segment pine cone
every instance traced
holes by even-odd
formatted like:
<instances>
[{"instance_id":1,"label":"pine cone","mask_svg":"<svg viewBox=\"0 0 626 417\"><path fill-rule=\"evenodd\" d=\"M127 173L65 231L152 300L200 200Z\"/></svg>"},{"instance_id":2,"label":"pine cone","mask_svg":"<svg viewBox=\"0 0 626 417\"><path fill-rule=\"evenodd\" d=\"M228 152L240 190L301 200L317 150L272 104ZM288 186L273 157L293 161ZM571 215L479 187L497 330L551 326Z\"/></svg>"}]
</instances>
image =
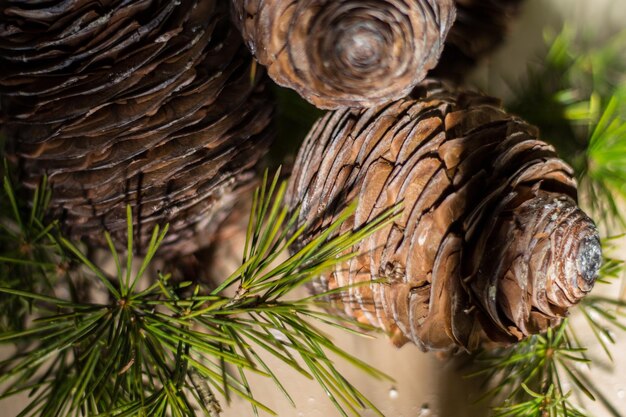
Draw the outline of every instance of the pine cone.
<instances>
[{"instance_id":1,"label":"pine cone","mask_svg":"<svg viewBox=\"0 0 626 417\"><path fill-rule=\"evenodd\" d=\"M335 108L343 106L364 107L383 103L407 95L438 61L448 29L454 20L454 0L417 0L409 2L398 0L312 0L308 1L290 0L233 0L235 18L249 47L261 64L267 66L269 74L278 84L294 89L307 100L321 108Z\"/></svg>"},{"instance_id":2,"label":"pine cone","mask_svg":"<svg viewBox=\"0 0 626 417\"><path fill-rule=\"evenodd\" d=\"M202 227L232 202L240 190L250 185L255 165L267 150L271 136L268 127L273 110L260 71L253 80L254 64L235 27L230 23L227 3L213 0L70 1L57 4L14 0L0 5L0 67L0 96L5 113L7 135L13 139L13 151L21 160L26 183L33 186L45 172L53 187L52 208L68 227L71 235L99 241L105 228L119 241L125 241L126 225L125 205L131 204L135 220L139 253L155 224L170 223L169 243L185 242L195 229Z\"/></svg>"},{"instance_id":3,"label":"pine cone","mask_svg":"<svg viewBox=\"0 0 626 417\"><path fill-rule=\"evenodd\" d=\"M576 206L577 189L571 168L557 157L553 147L537 139L537 129L504 111L497 100L476 93L447 91L440 83L429 82L414 92L414 97L367 110L345 109L329 113L315 124L298 156L288 190L293 208L301 203L298 227L308 221L311 233L298 244L303 245L331 223L348 202L358 198L356 213L342 226L342 231L356 229L402 200L404 213L393 225L372 235L353 249L361 255L320 278L313 286L316 292L348 286L336 303L349 315L386 330L398 346L410 340L424 349L445 349L457 345L472 351L485 342L509 344L554 325L593 287L602 257L596 225ZM388 282L352 285L385 278Z\"/></svg>"},{"instance_id":4,"label":"pine cone","mask_svg":"<svg viewBox=\"0 0 626 417\"><path fill-rule=\"evenodd\" d=\"M457 11L457 17L446 39L446 44L438 65L429 75L435 77L450 79L460 83L479 61L499 46L505 38L511 23L520 11L523 0L455 0Z\"/></svg>"}]
</instances>

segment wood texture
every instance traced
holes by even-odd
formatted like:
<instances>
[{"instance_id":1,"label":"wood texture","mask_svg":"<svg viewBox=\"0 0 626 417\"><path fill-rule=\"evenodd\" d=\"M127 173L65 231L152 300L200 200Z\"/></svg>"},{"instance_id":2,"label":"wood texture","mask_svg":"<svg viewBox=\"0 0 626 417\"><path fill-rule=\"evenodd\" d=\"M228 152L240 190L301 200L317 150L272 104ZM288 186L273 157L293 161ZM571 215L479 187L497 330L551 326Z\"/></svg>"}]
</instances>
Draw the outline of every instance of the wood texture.
<instances>
[{"instance_id":1,"label":"wood texture","mask_svg":"<svg viewBox=\"0 0 626 417\"><path fill-rule=\"evenodd\" d=\"M599 238L594 223L576 205L576 185L571 168L558 158L553 147L538 139L537 129L506 113L497 100L476 93L449 91L439 82L427 81L414 91L413 97L366 110L346 109L329 113L315 124L298 156L288 190L293 208L301 204L298 226L309 222L310 233L298 243L302 245L330 224L347 202L358 199L357 211L342 230L356 229L399 201L405 204L401 218L353 248L361 255L321 277L312 285L315 293L350 285L335 301L337 307L361 321L385 329L398 346L410 340L426 350L459 346L471 351L485 343L511 343L555 325L593 286L602 259ZM366 283L383 278L385 283Z\"/></svg>"}]
</instances>

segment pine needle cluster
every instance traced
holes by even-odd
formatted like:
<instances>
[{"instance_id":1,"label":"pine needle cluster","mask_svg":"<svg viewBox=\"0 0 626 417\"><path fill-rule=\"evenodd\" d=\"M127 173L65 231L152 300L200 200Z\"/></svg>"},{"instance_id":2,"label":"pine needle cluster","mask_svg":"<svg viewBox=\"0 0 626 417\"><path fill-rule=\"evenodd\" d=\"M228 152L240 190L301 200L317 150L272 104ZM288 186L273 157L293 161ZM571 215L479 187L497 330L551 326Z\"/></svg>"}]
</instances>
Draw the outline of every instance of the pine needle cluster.
<instances>
[{"instance_id":1,"label":"pine needle cluster","mask_svg":"<svg viewBox=\"0 0 626 417\"><path fill-rule=\"evenodd\" d=\"M237 395L250 403L255 414L263 410L273 415L273 411L254 395L248 380L250 372L268 377L293 405L290 393L263 358L274 357L306 378L317 380L341 415L359 415L363 407L381 413L357 388L337 371L332 358L340 357L375 378L390 378L340 348L314 324L328 324L358 332L366 328L322 312L318 300L331 294L292 299L289 295L321 271L350 258L352 245L385 225L398 213L395 207L361 229L329 237L355 209L354 203L320 236L279 262L306 226L294 231L292 227L298 213L289 213L283 202L285 183L279 184L278 174L256 190L241 266L214 289L193 280L176 282L168 275L150 269L168 228L155 228L146 254L138 268L133 268L133 220L128 208L128 240L126 253L118 254L109 235L105 234L116 269L110 276L61 233L55 222L46 224L45 207L49 195L45 182L34 194L31 210L19 202L8 175L4 175L3 222L0 236L9 246L3 246L0 290L4 321L0 341L15 346L15 354L0 362L0 381L5 387L0 399L27 391L30 401L19 416L219 416L223 401ZM101 296L92 297L96 289Z\"/></svg>"}]
</instances>

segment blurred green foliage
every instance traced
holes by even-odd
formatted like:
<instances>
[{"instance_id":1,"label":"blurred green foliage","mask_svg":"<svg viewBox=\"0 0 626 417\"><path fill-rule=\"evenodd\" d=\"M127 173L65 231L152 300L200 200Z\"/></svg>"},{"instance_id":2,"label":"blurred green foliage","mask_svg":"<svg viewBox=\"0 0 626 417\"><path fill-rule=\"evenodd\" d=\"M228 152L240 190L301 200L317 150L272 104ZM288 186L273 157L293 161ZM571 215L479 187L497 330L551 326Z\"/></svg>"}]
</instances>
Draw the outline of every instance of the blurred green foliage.
<instances>
[{"instance_id":1,"label":"blurred green foliage","mask_svg":"<svg viewBox=\"0 0 626 417\"><path fill-rule=\"evenodd\" d=\"M575 31L573 27L567 26L559 33L547 29L544 36L548 47L547 54L529 65L526 75L513 86L513 98L506 104L509 110L539 127L544 139L554 144L561 156L569 162L577 173L584 204L590 208L598 222L607 226L626 225L625 218L619 209L619 200L626 198L626 31L613 35L606 39L584 38Z\"/></svg>"}]
</instances>

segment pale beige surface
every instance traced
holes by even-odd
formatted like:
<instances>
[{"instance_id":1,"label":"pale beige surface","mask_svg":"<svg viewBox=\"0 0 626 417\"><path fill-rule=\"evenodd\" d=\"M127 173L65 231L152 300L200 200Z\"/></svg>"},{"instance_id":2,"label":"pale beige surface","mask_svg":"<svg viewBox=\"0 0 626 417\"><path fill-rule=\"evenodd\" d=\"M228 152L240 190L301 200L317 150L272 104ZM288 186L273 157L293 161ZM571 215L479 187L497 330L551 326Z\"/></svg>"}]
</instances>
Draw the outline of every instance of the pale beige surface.
<instances>
[{"instance_id":1,"label":"pale beige surface","mask_svg":"<svg viewBox=\"0 0 626 417\"><path fill-rule=\"evenodd\" d=\"M420 352L416 347L408 345L398 350L383 339L372 340L354 336L338 335L336 331L328 331L336 336L337 344L374 366L385 371L395 379L395 383L375 381L341 364L340 369L389 417L483 417L487 413L479 407L469 407L476 395L476 383L463 378L461 373L455 371L453 365L440 360L433 355ZM524 15L516 27L507 46L497 53L489 66L488 71L502 78L499 82L496 77L490 77L497 85L491 85L506 94L505 80L510 80L525 69L526 64L542 44L541 28L548 24L554 24L557 28L564 15L576 21L600 25L605 29L625 27L622 21L626 16L626 0L528 0ZM293 409L268 380L251 378L256 396L278 412L278 416L319 417L333 417L338 415L317 384L306 380L288 369L276 365L276 371L294 397L299 408ZM603 389L604 395L626 414L626 356L618 354L626 349L626 335L622 333L616 335L619 344L615 349L616 363L604 366L598 363L590 375ZM231 407L226 407L223 417L236 417L252 415L249 407L245 402L235 400ZM18 399L0 401L0 417L14 417L20 408ZM598 417L610 416L597 405L591 405L590 410ZM475 75L477 81L486 80L485 69ZM596 346L591 350L601 356L600 348ZM372 412L365 412L364 416L374 416ZM587 340L594 341L592 335Z\"/></svg>"}]
</instances>

